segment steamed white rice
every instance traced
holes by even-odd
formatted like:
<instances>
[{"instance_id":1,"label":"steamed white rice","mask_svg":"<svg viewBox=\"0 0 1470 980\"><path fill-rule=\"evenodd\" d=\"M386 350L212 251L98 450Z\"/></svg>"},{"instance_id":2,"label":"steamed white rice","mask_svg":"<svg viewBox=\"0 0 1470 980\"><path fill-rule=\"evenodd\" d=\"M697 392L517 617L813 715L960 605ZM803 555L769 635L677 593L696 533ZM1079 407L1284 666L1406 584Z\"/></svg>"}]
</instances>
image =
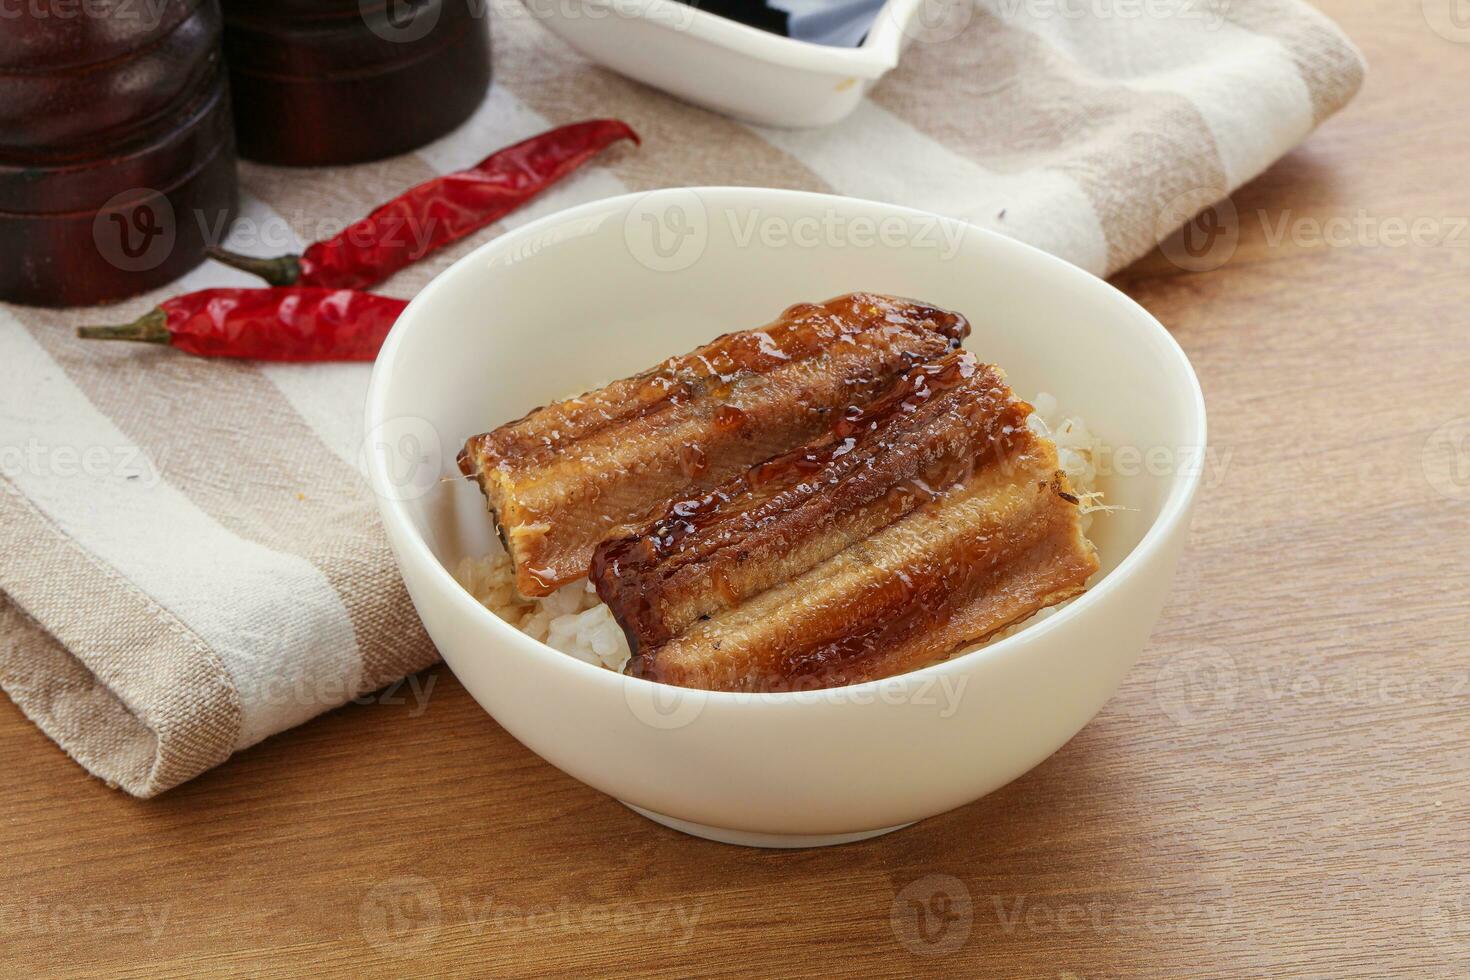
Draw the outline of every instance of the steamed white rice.
<instances>
[{"instance_id":1,"label":"steamed white rice","mask_svg":"<svg viewBox=\"0 0 1470 980\"><path fill-rule=\"evenodd\" d=\"M529 601L518 598L513 587L513 569L508 555L497 540L491 552L483 557L463 559L454 571L457 579L466 590L491 611L536 640L586 662L621 672L630 656L626 638L590 582L584 579L568 584L545 598ZM1028 425L1035 434L1052 439L1057 447L1060 465L1083 503L1080 526L1085 534L1089 530L1099 494L1096 489L1096 462L1103 447L1081 418L1060 412L1055 397L1042 392L1031 401L1035 411L1028 417ZM1007 635L1061 607L1050 607L998 635Z\"/></svg>"}]
</instances>

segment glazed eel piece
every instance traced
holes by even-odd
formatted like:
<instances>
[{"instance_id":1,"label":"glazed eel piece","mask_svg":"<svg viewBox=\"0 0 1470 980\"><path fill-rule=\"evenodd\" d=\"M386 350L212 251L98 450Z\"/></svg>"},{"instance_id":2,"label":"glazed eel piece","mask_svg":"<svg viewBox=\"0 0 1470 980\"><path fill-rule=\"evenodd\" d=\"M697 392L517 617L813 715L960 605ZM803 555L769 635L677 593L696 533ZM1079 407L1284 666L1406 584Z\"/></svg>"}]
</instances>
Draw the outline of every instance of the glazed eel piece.
<instances>
[{"instance_id":1,"label":"glazed eel piece","mask_svg":"<svg viewBox=\"0 0 1470 980\"><path fill-rule=\"evenodd\" d=\"M960 350L909 371L889 392L838 420L825 437L753 467L709 491L679 499L631 533L601 543L594 554L591 579L627 635L634 653L628 672L665 683L715 690L763 691L831 687L880 678L919 667L1080 592L1098 562L1080 529L1078 502L1058 464L1055 446L1027 429L1030 406L1013 395L999 370Z\"/></svg>"},{"instance_id":2,"label":"glazed eel piece","mask_svg":"<svg viewBox=\"0 0 1470 980\"><path fill-rule=\"evenodd\" d=\"M619 533L674 495L716 485L755 463L820 435L849 405L866 403L910 368L953 351L970 331L965 317L923 304L875 294L853 293L819 304L796 304L766 327L723 335L706 346L588 394L537 409L521 419L470 439L458 457L461 472L479 482L514 566L517 591L535 598L586 575L594 546L607 535Z\"/></svg>"}]
</instances>

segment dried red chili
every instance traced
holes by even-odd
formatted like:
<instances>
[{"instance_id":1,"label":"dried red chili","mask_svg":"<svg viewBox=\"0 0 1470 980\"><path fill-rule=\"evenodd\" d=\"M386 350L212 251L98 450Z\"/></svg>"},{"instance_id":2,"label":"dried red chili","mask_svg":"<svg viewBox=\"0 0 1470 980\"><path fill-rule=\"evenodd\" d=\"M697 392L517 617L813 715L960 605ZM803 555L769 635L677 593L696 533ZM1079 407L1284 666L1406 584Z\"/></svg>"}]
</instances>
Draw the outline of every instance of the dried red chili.
<instances>
[{"instance_id":1,"label":"dried red chili","mask_svg":"<svg viewBox=\"0 0 1470 980\"><path fill-rule=\"evenodd\" d=\"M331 238L312 244L303 254L260 259L213 248L206 250L212 258L257 275L276 286L292 285L358 289L373 285L426 255L503 217L569 174L604 149L622 139L641 141L627 124L613 119L597 119L559 127L498 151L471 168L419 184Z\"/></svg>"},{"instance_id":2,"label":"dried red chili","mask_svg":"<svg viewBox=\"0 0 1470 980\"><path fill-rule=\"evenodd\" d=\"M171 298L129 325L79 327L77 336L92 339L112 339L162 343L196 355L278 361L371 361L408 301L350 290L301 287L249 289L210 289Z\"/></svg>"}]
</instances>

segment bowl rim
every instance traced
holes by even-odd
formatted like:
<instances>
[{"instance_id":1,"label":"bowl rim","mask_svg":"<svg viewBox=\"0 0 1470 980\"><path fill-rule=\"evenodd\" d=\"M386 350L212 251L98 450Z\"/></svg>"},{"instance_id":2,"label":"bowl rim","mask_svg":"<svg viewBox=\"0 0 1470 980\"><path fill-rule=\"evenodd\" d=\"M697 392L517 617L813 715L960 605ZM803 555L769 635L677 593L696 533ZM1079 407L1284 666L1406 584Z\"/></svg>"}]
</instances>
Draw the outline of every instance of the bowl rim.
<instances>
[{"instance_id":1,"label":"bowl rim","mask_svg":"<svg viewBox=\"0 0 1470 980\"><path fill-rule=\"evenodd\" d=\"M675 0L579 0L584 7L601 8L621 17L639 20L674 33L681 33L760 62L803 70L876 79L897 66L903 45L903 34L919 11L923 0L888 0L876 12L872 28L860 46L850 48L818 44L775 34ZM559 14L546 12L535 0L521 0L529 12L539 20L558 20Z\"/></svg>"},{"instance_id":2,"label":"bowl rim","mask_svg":"<svg viewBox=\"0 0 1470 980\"><path fill-rule=\"evenodd\" d=\"M1174 472L1167 496L1144 535L1103 580L1049 616L979 648L912 671L844 687L774 692L730 692L674 687L594 665L536 640L500 618L469 593L434 553L391 488L382 455L364 450L369 479L384 525L390 525L390 544L399 563L411 562L426 570L431 581L474 619L485 624L497 644L517 646L580 683L602 684L631 698L633 688L678 692L680 696L730 703L777 705L807 702L836 692L854 702L885 688L908 688L971 669L981 662L1014 658L1030 643L1076 619L1103 603L1155 554L1162 550L1188 516L1203 477L1204 465ZM693 192L704 197L724 196L733 206L768 204L773 196L794 204L856 205L881 208L903 217L957 221L924 210L848 196L796 190L728 185L666 188L607 197L545 215L491 239L438 273L412 300L391 329L373 366L364 408L364 432L369 433L386 417L383 409L395 363L405 339L440 293L469 268L483 268L490 256L541 236L547 229L601 213L611 214L633 203L663 195ZM977 234L994 246L1026 254L1063 277L1087 280L1133 310L1158 341L1186 382L1192 406L1189 428L1202 456L1207 450L1207 416L1202 390L1192 364L1175 338L1152 314L1112 284L1065 260L1020 241L963 221L967 234Z\"/></svg>"}]
</instances>

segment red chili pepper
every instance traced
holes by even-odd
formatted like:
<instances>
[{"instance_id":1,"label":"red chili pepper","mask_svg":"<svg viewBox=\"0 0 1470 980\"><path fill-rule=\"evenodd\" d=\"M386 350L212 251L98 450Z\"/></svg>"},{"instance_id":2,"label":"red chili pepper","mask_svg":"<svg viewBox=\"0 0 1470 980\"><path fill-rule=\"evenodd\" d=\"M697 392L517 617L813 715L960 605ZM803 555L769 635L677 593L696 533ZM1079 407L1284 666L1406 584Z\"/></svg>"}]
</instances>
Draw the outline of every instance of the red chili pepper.
<instances>
[{"instance_id":1,"label":"red chili pepper","mask_svg":"<svg viewBox=\"0 0 1470 980\"><path fill-rule=\"evenodd\" d=\"M166 344L195 355L278 361L373 361L392 324L407 305L405 300L343 289L291 287L252 289L210 289L174 297L130 324L115 326L83 326L77 330L79 338L130 340Z\"/></svg>"},{"instance_id":2,"label":"red chili pepper","mask_svg":"<svg viewBox=\"0 0 1470 980\"><path fill-rule=\"evenodd\" d=\"M473 167L419 184L334 236L311 245L301 256L285 255L270 259L253 258L211 246L206 253L219 261L257 275L276 286L292 285L360 289L377 283L424 256L500 219L573 171L611 144L625 138L639 144L640 138L626 123L611 119L597 119L559 127L498 151Z\"/></svg>"}]
</instances>

